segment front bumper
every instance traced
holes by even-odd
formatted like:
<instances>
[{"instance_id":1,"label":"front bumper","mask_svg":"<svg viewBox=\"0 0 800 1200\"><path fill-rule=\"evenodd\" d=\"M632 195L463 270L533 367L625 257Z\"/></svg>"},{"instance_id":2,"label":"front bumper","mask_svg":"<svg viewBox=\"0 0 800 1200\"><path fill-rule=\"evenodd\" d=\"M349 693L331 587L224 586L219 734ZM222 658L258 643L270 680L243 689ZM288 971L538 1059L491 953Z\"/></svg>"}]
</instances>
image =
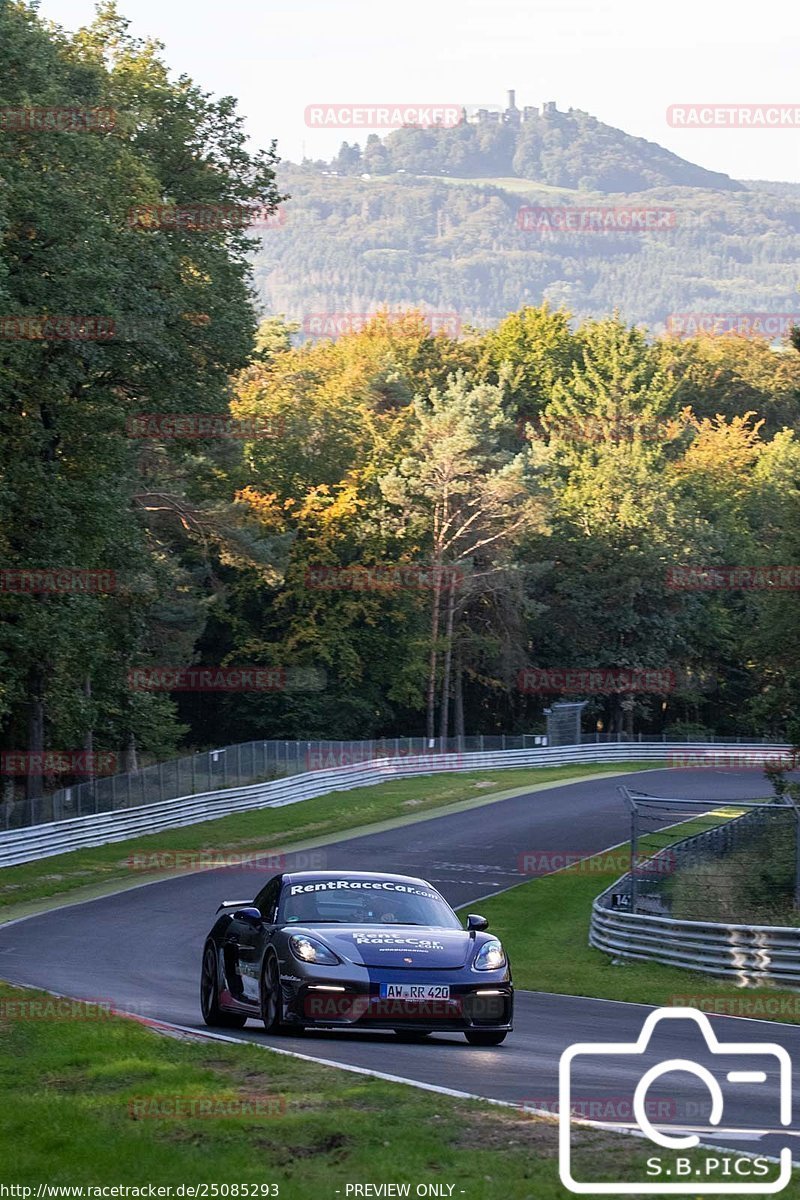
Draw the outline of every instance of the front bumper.
<instances>
[{"instance_id":1,"label":"front bumper","mask_svg":"<svg viewBox=\"0 0 800 1200\"><path fill-rule=\"evenodd\" d=\"M425 979L421 982L449 985L450 999L411 1000L381 999L380 984L402 982L397 973L375 972L374 977L366 979L283 979L284 1020L289 1024L330 1028L343 1027L354 1028L459 1031L472 1030L509 1031L513 1024L513 987L508 977L465 981L460 971L458 981L446 978L446 972L436 973L437 978ZM417 973L409 982L421 983Z\"/></svg>"}]
</instances>

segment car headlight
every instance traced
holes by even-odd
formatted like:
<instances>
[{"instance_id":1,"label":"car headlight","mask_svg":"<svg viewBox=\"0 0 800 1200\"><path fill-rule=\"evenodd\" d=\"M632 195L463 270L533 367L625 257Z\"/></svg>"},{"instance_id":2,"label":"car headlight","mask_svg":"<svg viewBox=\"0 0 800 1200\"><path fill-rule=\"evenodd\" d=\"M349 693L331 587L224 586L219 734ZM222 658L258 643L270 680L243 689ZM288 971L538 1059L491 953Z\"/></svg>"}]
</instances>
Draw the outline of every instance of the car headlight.
<instances>
[{"instance_id":1,"label":"car headlight","mask_svg":"<svg viewBox=\"0 0 800 1200\"><path fill-rule=\"evenodd\" d=\"M328 965L337 965L340 961L332 951L319 940L305 935L292 935L289 939L289 944L292 951L297 958L304 962Z\"/></svg>"},{"instance_id":2,"label":"car headlight","mask_svg":"<svg viewBox=\"0 0 800 1200\"><path fill-rule=\"evenodd\" d=\"M501 943L496 940L490 940L483 944L476 955L474 962L474 968L478 970L496 970L502 968L506 965L506 957Z\"/></svg>"}]
</instances>

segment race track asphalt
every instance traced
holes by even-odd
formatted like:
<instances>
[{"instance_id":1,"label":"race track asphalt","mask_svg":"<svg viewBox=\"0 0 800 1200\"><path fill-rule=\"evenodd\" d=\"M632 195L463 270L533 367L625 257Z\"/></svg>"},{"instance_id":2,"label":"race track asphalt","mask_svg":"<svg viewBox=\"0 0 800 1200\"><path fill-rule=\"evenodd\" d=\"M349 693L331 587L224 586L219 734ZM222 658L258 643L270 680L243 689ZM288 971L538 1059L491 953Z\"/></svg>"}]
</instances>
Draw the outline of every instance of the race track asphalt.
<instances>
[{"instance_id":1,"label":"race track asphalt","mask_svg":"<svg viewBox=\"0 0 800 1200\"><path fill-rule=\"evenodd\" d=\"M197 994L202 945L221 899L251 899L267 877L261 870L229 868L179 876L0 926L0 978L90 1001L111 1001L117 1009L194 1029L203 1028ZM326 845L313 861L331 869L382 870L421 876L435 884L456 908L479 900L526 879L519 869L520 856L530 852L588 855L627 839L630 820L617 790L622 778L598 777ZM388 1034L314 1033L272 1040L282 1049L534 1108L554 1107L558 1094L558 1061L564 1048L577 1041L634 1042L649 1010L643 1006L534 992L517 992L515 1029L503 1046L491 1049L469 1047L460 1035L438 1035L421 1044L405 1044ZM800 1120L784 1131L778 1121L776 1064L768 1055L755 1061L768 1074L767 1082L729 1084L724 1077L730 1067L695 1042L692 1024L671 1022L660 1029L649 1055L582 1063L573 1088L579 1112L625 1126L625 1107L645 1066L676 1056L707 1064L726 1092L725 1133L708 1127L709 1096L704 1084L685 1073L653 1086L655 1120L684 1130L698 1129L707 1144L776 1156L786 1144L800 1160ZM703 799L714 803L765 796L761 772L697 770L651 770L635 774L635 787L654 795ZM800 1064L800 1027L714 1017L714 1030L723 1041L780 1042ZM234 1037L267 1043L255 1022ZM310 853L287 856L286 870L308 866Z\"/></svg>"}]
</instances>

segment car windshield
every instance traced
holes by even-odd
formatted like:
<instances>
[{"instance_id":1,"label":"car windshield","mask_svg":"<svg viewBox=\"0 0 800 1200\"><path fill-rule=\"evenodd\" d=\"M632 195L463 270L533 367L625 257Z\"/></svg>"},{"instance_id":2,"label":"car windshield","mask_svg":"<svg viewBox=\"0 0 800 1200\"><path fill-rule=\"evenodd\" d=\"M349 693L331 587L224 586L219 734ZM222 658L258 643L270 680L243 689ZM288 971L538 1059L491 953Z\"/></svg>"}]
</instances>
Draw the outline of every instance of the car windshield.
<instances>
[{"instance_id":1,"label":"car windshield","mask_svg":"<svg viewBox=\"0 0 800 1200\"><path fill-rule=\"evenodd\" d=\"M445 928L461 928L459 921L446 901L433 889L423 885L390 880L337 879L312 880L287 884L283 890L278 918L280 923L323 923L417 925Z\"/></svg>"}]
</instances>

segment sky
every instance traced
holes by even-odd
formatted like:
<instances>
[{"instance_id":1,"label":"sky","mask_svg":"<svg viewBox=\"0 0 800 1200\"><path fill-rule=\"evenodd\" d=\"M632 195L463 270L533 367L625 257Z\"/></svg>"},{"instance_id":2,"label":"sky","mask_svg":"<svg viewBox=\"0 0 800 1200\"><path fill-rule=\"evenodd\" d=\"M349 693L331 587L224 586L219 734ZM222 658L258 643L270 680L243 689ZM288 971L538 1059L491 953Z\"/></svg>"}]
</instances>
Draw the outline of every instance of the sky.
<instances>
[{"instance_id":1,"label":"sky","mask_svg":"<svg viewBox=\"0 0 800 1200\"><path fill-rule=\"evenodd\" d=\"M800 181L800 127L777 129L676 129L667 124L667 108L675 104L793 104L800 110L800 2L790 0L673 0L662 4L634 0L387 0L118 0L135 36L153 36L166 44L165 59L174 74L187 73L208 92L236 96L253 144L265 146L275 137L283 159L329 158L343 140L364 142L368 132L308 128L304 120L307 105L370 104L435 104L504 107L507 89L516 88L518 106L555 100L559 109L581 108L611 125L660 144L692 162L740 178ZM71 31L90 21L94 0L40 0L39 13Z\"/></svg>"}]
</instances>

